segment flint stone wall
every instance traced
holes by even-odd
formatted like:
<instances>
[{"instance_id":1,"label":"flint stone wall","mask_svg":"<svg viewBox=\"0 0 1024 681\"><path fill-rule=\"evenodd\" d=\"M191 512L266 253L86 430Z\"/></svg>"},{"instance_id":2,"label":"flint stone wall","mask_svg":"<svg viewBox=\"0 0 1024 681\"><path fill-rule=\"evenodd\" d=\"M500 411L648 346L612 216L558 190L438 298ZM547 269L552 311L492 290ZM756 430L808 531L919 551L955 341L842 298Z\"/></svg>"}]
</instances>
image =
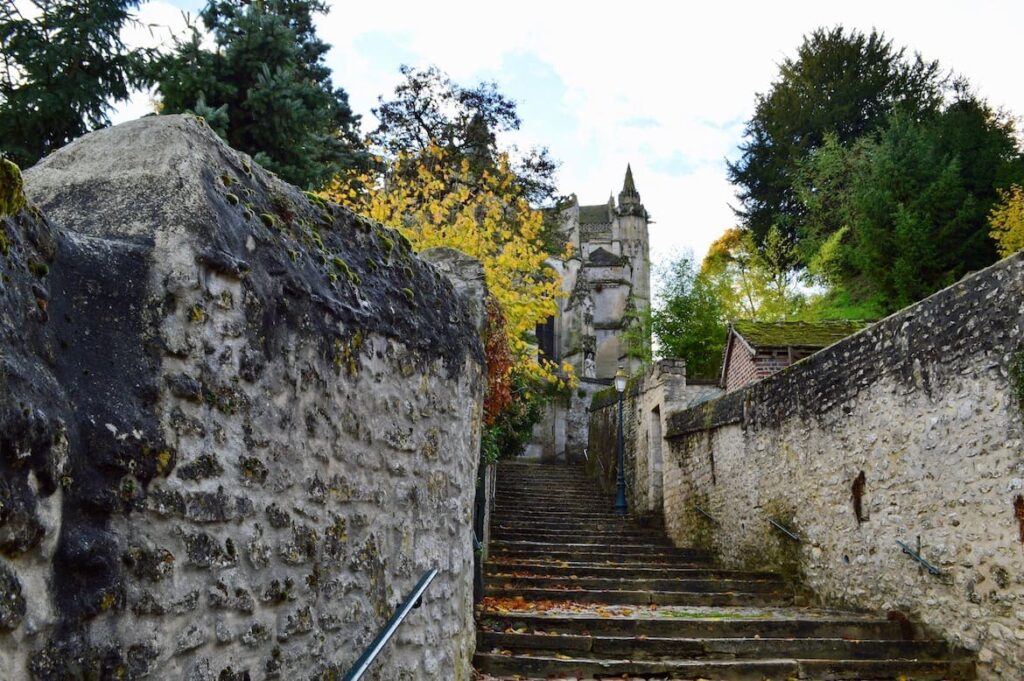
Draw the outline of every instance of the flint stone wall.
<instances>
[{"instance_id":1,"label":"flint stone wall","mask_svg":"<svg viewBox=\"0 0 1024 681\"><path fill-rule=\"evenodd\" d=\"M710 547L726 566L779 570L806 588L810 598L827 604L883 613L896 611L977 655L980 679L1019 679L1024 665L1024 437L1024 254L1018 254L964 280L769 378L696 408L668 415L669 450L664 463L665 514L667 529L677 544ZM915 548L920 535L922 556L942 571L941 577L928 574L896 545L898 539ZM770 518L793 530L802 540L795 542L767 523ZM714 515L717 525L698 513L697 505Z\"/></svg>"},{"instance_id":2,"label":"flint stone wall","mask_svg":"<svg viewBox=\"0 0 1024 681\"><path fill-rule=\"evenodd\" d=\"M437 566L441 574L368 677L380 679L469 678L472 650L472 506L478 457L483 379L477 283L460 283L459 294L438 270L417 258L399 235L285 184L224 145L198 118L172 116L146 118L85 136L24 173L31 207L2 220L0 340L0 679L218 679L339 678L426 569Z\"/></svg>"}]
</instances>

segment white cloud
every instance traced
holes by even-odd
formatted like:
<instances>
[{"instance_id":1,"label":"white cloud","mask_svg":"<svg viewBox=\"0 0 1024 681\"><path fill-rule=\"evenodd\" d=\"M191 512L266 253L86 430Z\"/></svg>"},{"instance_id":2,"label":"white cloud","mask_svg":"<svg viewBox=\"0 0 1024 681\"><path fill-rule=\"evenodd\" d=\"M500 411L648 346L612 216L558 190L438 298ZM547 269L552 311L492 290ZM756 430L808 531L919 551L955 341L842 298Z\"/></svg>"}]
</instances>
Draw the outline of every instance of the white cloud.
<instances>
[{"instance_id":1,"label":"white cloud","mask_svg":"<svg viewBox=\"0 0 1024 681\"><path fill-rule=\"evenodd\" d=\"M328 58L337 84L347 89L353 106L372 127L370 111L379 95L389 93L397 83L399 63L436 64L459 81L472 82L481 74L495 74L501 86L510 56L527 54L550 69L564 85L561 102L551 101L559 121L541 120L534 102L517 142L550 146L553 156L564 161L560 173L561 190L575 192L583 202L598 202L620 188L625 164L631 161L644 202L657 220L651 231L653 257L690 249L700 258L712 240L735 221L729 206L734 192L725 179L723 158L735 158L744 122L752 111L755 93L768 90L781 60L794 52L804 34L820 26L842 25L863 30L878 27L898 45L906 45L968 77L993 104L1024 114L1024 89L1019 87L1018 33L1024 22L1024 3L995 0L969 2L865 0L858 3L802 1L701 3L639 1L606 3L524 1L494 6L476 1L432 2L402 0L384 4L332 2L333 12L319 21L318 33L334 46ZM149 3L141 11L145 17L156 4L167 20L166 3ZM641 119L646 125L627 125Z\"/></svg>"}]
</instances>

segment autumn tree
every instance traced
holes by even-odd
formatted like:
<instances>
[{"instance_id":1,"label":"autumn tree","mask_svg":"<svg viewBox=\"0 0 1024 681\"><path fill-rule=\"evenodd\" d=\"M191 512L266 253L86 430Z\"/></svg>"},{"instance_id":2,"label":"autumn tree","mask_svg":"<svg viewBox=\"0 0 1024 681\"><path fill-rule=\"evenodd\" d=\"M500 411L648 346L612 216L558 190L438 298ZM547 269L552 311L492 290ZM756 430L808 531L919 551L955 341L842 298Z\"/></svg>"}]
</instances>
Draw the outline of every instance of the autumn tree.
<instances>
[{"instance_id":1,"label":"autumn tree","mask_svg":"<svg viewBox=\"0 0 1024 681\"><path fill-rule=\"evenodd\" d=\"M791 239L776 226L769 229L763 244L759 246L751 232L738 228L728 229L712 244L701 265L700 272L721 302L725 317L729 319L755 319L765 321L786 319L798 313L804 302L794 269L795 249Z\"/></svg>"},{"instance_id":2,"label":"autumn tree","mask_svg":"<svg viewBox=\"0 0 1024 681\"><path fill-rule=\"evenodd\" d=\"M389 98L381 97L373 113L380 123L369 135L369 142L383 157L394 158L401 154L416 156L435 146L443 150L446 158L456 161L467 159L474 165L488 165L495 153L504 153L524 195L534 206L549 204L556 199L555 172L558 166L544 146L521 151L516 146L502 143L499 138L520 128L521 122L515 102L500 92L494 82L481 82L471 87L460 85L435 66L418 70L404 64L400 69L403 78Z\"/></svg>"},{"instance_id":3,"label":"autumn tree","mask_svg":"<svg viewBox=\"0 0 1024 681\"><path fill-rule=\"evenodd\" d=\"M1000 190L1000 202L993 207L989 217L991 228L990 235L996 243L999 254L1004 258L1024 248L1024 188L1016 184L1007 190Z\"/></svg>"},{"instance_id":4,"label":"autumn tree","mask_svg":"<svg viewBox=\"0 0 1024 681\"><path fill-rule=\"evenodd\" d=\"M127 48L121 37L122 29L136 20L131 12L139 6L139 0L92 0L87 4L73 0L4 0L0 5L0 150L21 167L29 167L43 156L91 130L108 126L113 103L126 100L132 89L146 84L148 63L152 56L149 50Z\"/></svg>"},{"instance_id":5,"label":"autumn tree","mask_svg":"<svg viewBox=\"0 0 1024 681\"><path fill-rule=\"evenodd\" d=\"M548 257L541 240L543 213L531 207L506 154L497 154L491 166L476 171L468 158L451 159L454 152L432 144L416 155L401 153L393 160L378 163L379 173L340 178L325 192L328 197L400 231L417 251L438 246L454 247L482 261L488 287L500 306L512 364L509 370L547 382L559 382L557 368L537 361L535 346L529 341L538 323L557 313L556 298L561 295L561 278L544 263ZM570 375L572 369L563 365L562 376Z\"/></svg>"}]
</instances>

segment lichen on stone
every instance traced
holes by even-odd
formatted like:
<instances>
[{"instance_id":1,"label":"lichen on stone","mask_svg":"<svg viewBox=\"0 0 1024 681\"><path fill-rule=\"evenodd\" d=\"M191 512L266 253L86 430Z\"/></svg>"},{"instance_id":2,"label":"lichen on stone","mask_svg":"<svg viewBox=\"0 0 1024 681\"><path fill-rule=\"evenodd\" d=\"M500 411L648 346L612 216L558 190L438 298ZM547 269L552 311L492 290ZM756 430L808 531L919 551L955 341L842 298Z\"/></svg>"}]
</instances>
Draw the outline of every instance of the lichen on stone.
<instances>
[{"instance_id":1,"label":"lichen on stone","mask_svg":"<svg viewBox=\"0 0 1024 681\"><path fill-rule=\"evenodd\" d=\"M17 165L7 159L0 159L0 217L13 215L26 206L27 202L24 192L22 176L20 170Z\"/></svg>"}]
</instances>

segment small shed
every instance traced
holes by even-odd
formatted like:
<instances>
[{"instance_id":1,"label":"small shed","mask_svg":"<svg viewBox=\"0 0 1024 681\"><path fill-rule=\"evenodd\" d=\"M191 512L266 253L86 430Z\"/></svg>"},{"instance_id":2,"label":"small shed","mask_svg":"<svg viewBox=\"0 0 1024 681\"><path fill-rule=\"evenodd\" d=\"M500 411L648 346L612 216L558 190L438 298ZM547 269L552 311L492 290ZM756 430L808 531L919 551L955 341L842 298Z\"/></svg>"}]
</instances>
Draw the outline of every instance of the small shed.
<instances>
[{"instance_id":1,"label":"small shed","mask_svg":"<svg viewBox=\"0 0 1024 681\"><path fill-rule=\"evenodd\" d=\"M871 322L855 320L832 320L817 322L788 321L782 322L733 321L729 326L722 366L721 385L726 392L732 391L771 375L795 362L843 339L867 326Z\"/></svg>"}]
</instances>

